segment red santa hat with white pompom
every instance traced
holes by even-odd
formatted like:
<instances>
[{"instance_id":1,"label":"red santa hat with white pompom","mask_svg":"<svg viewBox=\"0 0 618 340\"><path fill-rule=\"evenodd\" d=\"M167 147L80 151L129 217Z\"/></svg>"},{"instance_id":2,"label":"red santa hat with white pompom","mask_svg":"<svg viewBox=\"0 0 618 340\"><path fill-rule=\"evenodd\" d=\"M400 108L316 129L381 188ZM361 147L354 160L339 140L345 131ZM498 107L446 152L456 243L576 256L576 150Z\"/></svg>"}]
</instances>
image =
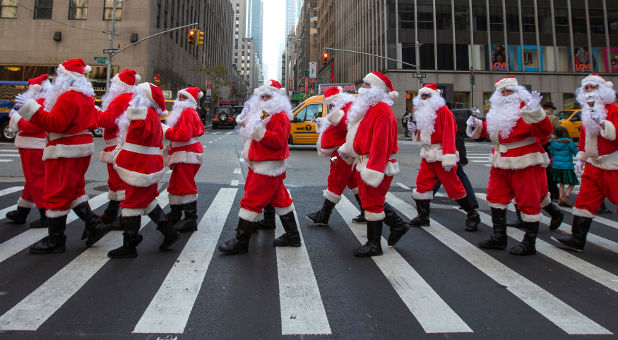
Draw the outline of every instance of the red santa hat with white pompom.
<instances>
[{"instance_id":1,"label":"red santa hat with white pompom","mask_svg":"<svg viewBox=\"0 0 618 340\"><path fill-rule=\"evenodd\" d=\"M591 84L597 86L603 84L607 85L608 87L612 88L614 87L612 82L610 81L605 80L604 78L599 75L595 73L591 73L591 74L584 78L581 82L582 86L586 85L587 84Z\"/></svg>"},{"instance_id":2,"label":"red santa hat with white pompom","mask_svg":"<svg viewBox=\"0 0 618 340\"><path fill-rule=\"evenodd\" d=\"M78 77L83 76L91 71L91 67L86 64L80 57L76 59L70 59L64 62L57 67L57 72L69 75L74 77Z\"/></svg>"},{"instance_id":3,"label":"red santa hat with white pompom","mask_svg":"<svg viewBox=\"0 0 618 340\"><path fill-rule=\"evenodd\" d=\"M379 72L373 72L366 75L363 79L363 81L369 84L373 87L377 87L383 90L393 99L398 97L399 93L394 90L391 80L383 74Z\"/></svg>"},{"instance_id":4,"label":"red santa hat with white pompom","mask_svg":"<svg viewBox=\"0 0 618 340\"><path fill-rule=\"evenodd\" d=\"M46 74L43 75L29 79L27 84L28 88L33 88L37 90L40 90L42 86L45 82L49 83L49 76Z\"/></svg>"},{"instance_id":5,"label":"red santa hat with white pompom","mask_svg":"<svg viewBox=\"0 0 618 340\"><path fill-rule=\"evenodd\" d=\"M159 115L166 115L167 113L166 109L164 96L161 89L157 86L153 84L145 82L136 86L136 89L138 93L147 99L151 102L152 106Z\"/></svg>"},{"instance_id":6,"label":"red santa hat with white pompom","mask_svg":"<svg viewBox=\"0 0 618 340\"><path fill-rule=\"evenodd\" d=\"M437 89L437 84L435 83L431 83L433 84L428 84L423 87L419 90L419 95L425 94L434 95L441 95L441 90Z\"/></svg>"},{"instance_id":7,"label":"red santa hat with white pompom","mask_svg":"<svg viewBox=\"0 0 618 340\"><path fill-rule=\"evenodd\" d=\"M285 95L285 88L282 88L282 87L279 81L271 79L271 80L266 81L265 83L254 90L254 94L262 94L270 92L271 93L279 93Z\"/></svg>"},{"instance_id":8,"label":"red santa hat with white pompom","mask_svg":"<svg viewBox=\"0 0 618 340\"><path fill-rule=\"evenodd\" d=\"M137 84L141 79L140 75L134 70L130 69L124 69L119 73L114 76L113 79L115 81L126 87L131 87L131 88Z\"/></svg>"},{"instance_id":9,"label":"red santa hat with white pompom","mask_svg":"<svg viewBox=\"0 0 618 340\"><path fill-rule=\"evenodd\" d=\"M197 102L203 97L203 93L199 88L195 87L187 87L186 89L180 90L178 91L178 95L183 95L188 98L188 100L194 104L195 105L197 105Z\"/></svg>"}]
</instances>

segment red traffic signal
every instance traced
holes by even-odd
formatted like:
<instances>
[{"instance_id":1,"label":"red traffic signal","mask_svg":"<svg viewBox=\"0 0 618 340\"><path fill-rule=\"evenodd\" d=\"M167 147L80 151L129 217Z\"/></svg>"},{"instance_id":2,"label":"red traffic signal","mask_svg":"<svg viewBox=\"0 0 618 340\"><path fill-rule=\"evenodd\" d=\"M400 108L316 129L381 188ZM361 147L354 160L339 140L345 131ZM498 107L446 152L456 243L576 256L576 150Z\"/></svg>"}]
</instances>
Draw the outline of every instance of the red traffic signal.
<instances>
[{"instance_id":1,"label":"red traffic signal","mask_svg":"<svg viewBox=\"0 0 618 340\"><path fill-rule=\"evenodd\" d=\"M196 33L197 29L191 29L189 32L188 41L190 45L195 45L196 37Z\"/></svg>"},{"instance_id":2,"label":"red traffic signal","mask_svg":"<svg viewBox=\"0 0 618 340\"><path fill-rule=\"evenodd\" d=\"M326 64L328 63L329 54L326 52L324 52L323 55L323 63Z\"/></svg>"}]
</instances>

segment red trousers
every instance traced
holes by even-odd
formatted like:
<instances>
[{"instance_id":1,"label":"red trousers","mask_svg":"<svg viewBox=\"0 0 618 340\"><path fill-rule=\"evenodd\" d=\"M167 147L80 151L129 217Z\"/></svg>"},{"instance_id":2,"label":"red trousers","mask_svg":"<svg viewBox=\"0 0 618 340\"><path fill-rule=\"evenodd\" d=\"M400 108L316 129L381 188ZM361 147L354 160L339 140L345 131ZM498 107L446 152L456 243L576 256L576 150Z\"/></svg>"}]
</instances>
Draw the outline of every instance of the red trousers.
<instances>
[{"instance_id":1,"label":"red trousers","mask_svg":"<svg viewBox=\"0 0 618 340\"><path fill-rule=\"evenodd\" d=\"M581 183L580 190L575 200L575 208L572 210L574 215L592 218L599 210L605 198L608 198L613 204L618 204L618 170L603 170L587 162L585 166L585 170L581 178Z\"/></svg>"},{"instance_id":2,"label":"red trousers","mask_svg":"<svg viewBox=\"0 0 618 340\"><path fill-rule=\"evenodd\" d=\"M522 213L522 219L526 222L536 222L540 220L541 214L541 203L547 196L547 179L544 168L540 165L536 165L517 170L500 169L491 167L486 197L491 206L496 208L505 209L512 199L514 198L518 208Z\"/></svg>"},{"instance_id":3,"label":"red trousers","mask_svg":"<svg viewBox=\"0 0 618 340\"><path fill-rule=\"evenodd\" d=\"M125 183L125 197L121 204L122 212L122 216L137 216L146 215L159 204L156 198L159 194L158 189L158 184L156 183L147 187L135 187Z\"/></svg>"},{"instance_id":4,"label":"red trousers","mask_svg":"<svg viewBox=\"0 0 618 340\"><path fill-rule=\"evenodd\" d=\"M29 208L35 207L39 209L44 208L44 203L43 196L45 180L45 171L42 157L43 153L43 149L21 149L20 147L19 151L25 182L21 197L18 202L18 206Z\"/></svg>"},{"instance_id":5,"label":"red trousers","mask_svg":"<svg viewBox=\"0 0 618 340\"><path fill-rule=\"evenodd\" d=\"M43 197L47 217L58 217L68 214L69 210L83 202L87 201L87 197L85 193L85 179L84 177L90 162L90 156L84 156L86 157L49 159L44 161L45 177L45 181Z\"/></svg>"},{"instance_id":6,"label":"red trousers","mask_svg":"<svg viewBox=\"0 0 618 340\"><path fill-rule=\"evenodd\" d=\"M333 162L331 159L330 166L330 170L328 178L328 184L327 189L324 193L325 198L334 203L338 203L341 197L341 195L347 186L355 195L358 191L358 172L354 171L353 164L348 164L341 159L337 159ZM337 155L336 151L333 156Z\"/></svg>"},{"instance_id":7,"label":"red trousers","mask_svg":"<svg viewBox=\"0 0 618 340\"><path fill-rule=\"evenodd\" d=\"M170 205L180 205L196 201L198 196L198 190L195 181L195 177L200 168L201 164L175 163L177 164L172 165L172 172L167 190L169 193L169 197Z\"/></svg>"},{"instance_id":8,"label":"red trousers","mask_svg":"<svg viewBox=\"0 0 618 340\"><path fill-rule=\"evenodd\" d=\"M384 219L384 209L385 197L390 187L393 177L391 176L384 176L382 182L375 188L366 184L365 182L360 179L358 181L358 193L361 200L362 206L365 211L364 215L367 221L379 221Z\"/></svg>"},{"instance_id":9,"label":"red trousers","mask_svg":"<svg viewBox=\"0 0 618 340\"><path fill-rule=\"evenodd\" d=\"M258 218L264 207L270 204L274 207L277 214L281 216L293 211L293 201L288 192L283 182L286 176L285 172L281 175L273 177L259 174L254 172L250 167L244 186L245 191L240 203L241 207L239 217L245 220L255 222Z\"/></svg>"},{"instance_id":10,"label":"red trousers","mask_svg":"<svg viewBox=\"0 0 618 340\"><path fill-rule=\"evenodd\" d=\"M108 177L108 181L107 181L109 189L108 194L108 199L116 201L123 201L125 197L125 184L119 176L117 172L113 167L113 164L107 163Z\"/></svg>"},{"instance_id":11,"label":"red trousers","mask_svg":"<svg viewBox=\"0 0 618 340\"><path fill-rule=\"evenodd\" d=\"M453 199L460 199L466 196L466 191L457 174L457 164L448 172L446 172L441 162L428 162L422 158L419 171L416 178L416 188L414 194L415 199L433 199L433 189L438 181L439 180L441 182L449 197Z\"/></svg>"}]
</instances>

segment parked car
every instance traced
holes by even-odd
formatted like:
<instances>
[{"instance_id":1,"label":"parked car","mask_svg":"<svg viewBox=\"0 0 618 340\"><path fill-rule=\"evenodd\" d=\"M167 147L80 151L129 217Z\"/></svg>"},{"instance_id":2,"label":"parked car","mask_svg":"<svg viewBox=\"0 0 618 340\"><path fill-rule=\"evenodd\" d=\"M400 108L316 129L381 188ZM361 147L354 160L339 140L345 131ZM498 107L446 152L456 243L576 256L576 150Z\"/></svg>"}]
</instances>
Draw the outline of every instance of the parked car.
<instances>
[{"instance_id":1,"label":"parked car","mask_svg":"<svg viewBox=\"0 0 618 340\"><path fill-rule=\"evenodd\" d=\"M4 141L13 142L16 136L17 132L9 128L9 112L13 109L15 96L27 90L27 81L0 81L0 138Z\"/></svg>"},{"instance_id":2,"label":"parked car","mask_svg":"<svg viewBox=\"0 0 618 340\"><path fill-rule=\"evenodd\" d=\"M221 107L216 107L214 116L212 121L212 125L213 129L217 129L221 127L226 126L230 127L233 129L236 123L235 120L235 115L232 107L228 106Z\"/></svg>"},{"instance_id":3,"label":"parked car","mask_svg":"<svg viewBox=\"0 0 618 340\"><path fill-rule=\"evenodd\" d=\"M582 123L581 120L581 109L576 109L574 110L565 110L558 112L557 116L560 120L560 125L564 127L568 130L570 138L579 139L580 135L580 131Z\"/></svg>"}]
</instances>

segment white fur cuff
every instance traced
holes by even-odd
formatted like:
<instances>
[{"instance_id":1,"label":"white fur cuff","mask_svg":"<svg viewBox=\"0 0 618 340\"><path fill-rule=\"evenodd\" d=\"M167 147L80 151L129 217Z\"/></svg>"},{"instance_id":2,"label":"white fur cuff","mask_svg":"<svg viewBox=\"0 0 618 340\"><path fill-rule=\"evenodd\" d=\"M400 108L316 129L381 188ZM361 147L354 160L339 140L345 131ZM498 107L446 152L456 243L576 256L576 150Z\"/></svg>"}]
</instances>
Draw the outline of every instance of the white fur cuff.
<instances>
[{"instance_id":1,"label":"white fur cuff","mask_svg":"<svg viewBox=\"0 0 618 340\"><path fill-rule=\"evenodd\" d=\"M83 195L79 197L72 201L70 206L71 208L72 209L85 202L88 202L88 195Z\"/></svg>"},{"instance_id":2,"label":"white fur cuff","mask_svg":"<svg viewBox=\"0 0 618 340\"><path fill-rule=\"evenodd\" d=\"M360 171L360 175L362 179L366 184L375 188L379 186L382 181L384 177L384 173L373 170L368 168L365 168Z\"/></svg>"},{"instance_id":3,"label":"white fur cuff","mask_svg":"<svg viewBox=\"0 0 618 340\"><path fill-rule=\"evenodd\" d=\"M334 193L328 190L324 190L323 193L323 197L329 201L336 204L340 202L341 196Z\"/></svg>"},{"instance_id":4,"label":"white fur cuff","mask_svg":"<svg viewBox=\"0 0 618 340\"><path fill-rule=\"evenodd\" d=\"M582 162L586 162L588 158L587 154L585 152L579 151L577 155L576 154L576 159L582 161Z\"/></svg>"},{"instance_id":5,"label":"white fur cuff","mask_svg":"<svg viewBox=\"0 0 618 340\"><path fill-rule=\"evenodd\" d=\"M54 210L46 209L45 213L46 217L50 218L54 218L63 216L68 215L70 210Z\"/></svg>"},{"instance_id":6,"label":"white fur cuff","mask_svg":"<svg viewBox=\"0 0 618 340\"><path fill-rule=\"evenodd\" d=\"M368 211L364 211L364 216L367 221L379 221L384 220L385 216L385 213L383 212L377 213L373 213Z\"/></svg>"},{"instance_id":7,"label":"white fur cuff","mask_svg":"<svg viewBox=\"0 0 618 340\"><path fill-rule=\"evenodd\" d=\"M17 202L17 206L19 207L26 208L35 208L35 203L24 199L21 197L20 197Z\"/></svg>"},{"instance_id":8,"label":"white fur cuff","mask_svg":"<svg viewBox=\"0 0 618 340\"><path fill-rule=\"evenodd\" d=\"M573 215L587 218L594 218L594 214L589 211L590 210L584 209L579 209L575 207L573 207L572 212Z\"/></svg>"},{"instance_id":9,"label":"white fur cuff","mask_svg":"<svg viewBox=\"0 0 618 340\"><path fill-rule=\"evenodd\" d=\"M456 154L446 154L442 156L442 166L445 167L453 167L457 164L458 158Z\"/></svg>"},{"instance_id":10,"label":"white fur cuff","mask_svg":"<svg viewBox=\"0 0 618 340\"><path fill-rule=\"evenodd\" d=\"M481 124L477 124L473 129L471 126L467 126L467 128L466 132L469 137L473 139L477 139L480 138L483 129L483 125Z\"/></svg>"},{"instance_id":11,"label":"white fur cuff","mask_svg":"<svg viewBox=\"0 0 618 340\"><path fill-rule=\"evenodd\" d=\"M115 191L110 191L112 190L108 191L108 199L112 201L123 201L125 198L125 190Z\"/></svg>"},{"instance_id":12,"label":"white fur cuff","mask_svg":"<svg viewBox=\"0 0 618 340\"><path fill-rule=\"evenodd\" d=\"M604 128L602 129L601 130L601 136L606 139L610 141L612 141L616 140L616 131L615 127L613 123L607 120L603 121Z\"/></svg>"},{"instance_id":13,"label":"white fur cuff","mask_svg":"<svg viewBox=\"0 0 618 340\"><path fill-rule=\"evenodd\" d=\"M30 120L35 113L41 108L41 106L38 102L33 99L30 99L26 101L26 102L19 110L18 112L22 117L28 121L30 121Z\"/></svg>"},{"instance_id":14,"label":"white fur cuff","mask_svg":"<svg viewBox=\"0 0 618 340\"><path fill-rule=\"evenodd\" d=\"M541 214L529 215L522 212L521 215L522 221L527 222L539 222L541 217Z\"/></svg>"},{"instance_id":15,"label":"white fur cuff","mask_svg":"<svg viewBox=\"0 0 618 340\"><path fill-rule=\"evenodd\" d=\"M9 122L9 126L12 130L17 131L19 131L19 127L18 126L19 122L22 118L22 116L18 114L20 113L15 112L11 117Z\"/></svg>"},{"instance_id":16,"label":"white fur cuff","mask_svg":"<svg viewBox=\"0 0 618 340\"><path fill-rule=\"evenodd\" d=\"M275 211L275 213L279 216L283 216L289 214L289 213L294 211L294 206L293 202L290 206L286 207L274 207Z\"/></svg>"},{"instance_id":17,"label":"white fur cuff","mask_svg":"<svg viewBox=\"0 0 618 340\"><path fill-rule=\"evenodd\" d=\"M197 201L198 195L198 194L181 195L177 195L169 194L169 204L172 205L180 205L189 203Z\"/></svg>"},{"instance_id":18,"label":"white fur cuff","mask_svg":"<svg viewBox=\"0 0 618 340\"><path fill-rule=\"evenodd\" d=\"M414 200L432 200L433 198L433 191L431 190L426 191L428 192L420 193L416 190L418 189L414 189L412 195Z\"/></svg>"},{"instance_id":19,"label":"white fur cuff","mask_svg":"<svg viewBox=\"0 0 618 340\"><path fill-rule=\"evenodd\" d=\"M489 202L489 206L492 208L504 210L506 210L508 206L507 204L495 203Z\"/></svg>"},{"instance_id":20,"label":"white fur cuff","mask_svg":"<svg viewBox=\"0 0 618 340\"><path fill-rule=\"evenodd\" d=\"M261 123L263 124L259 124L254 130L251 135L252 139L259 142L265 136L266 130L265 124Z\"/></svg>"},{"instance_id":21,"label":"white fur cuff","mask_svg":"<svg viewBox=\"0 0 618 340\"><path fill-rule=\"evenodd\" d=\"M239 213L239 218L250 222L257 222L258 219L260 214L243 208L240 208Z\"/></svg>"},{"instance_id":22,"label":"white fur cuff","mask_svg":"<svg viewBox=\"0 0 618 340\"><path fill-rule=\"evenodd\" d=\"M145 120L147 116L148 110L145 108L128 108L127 111L127 118L129 121L138 120Z\"/></svg>"},{"instance_id":23,"label":"white fur cuff","mask_svg":"<svg viewBox=\"0 0 618 340\"><path fill-rule=\"evenodd\" d=\"M163 136L166 140L167 139L166 134L166 133L170 127L168 125L161 123L163 131Z\"/></svg>"},{"instance_id":24,"label":"white fur cuff","mask_svg":"<svg viewBox=\"0 0 618 340\"><path fill-rule=\"evenodd\" d=\"M338 125L341 121L344 115L344 114L343 110L339 109L338 111L330 113L327 117L326 117L329 122L334 126Z\"/></svg>"},{"instance_id":25,"label":"white fur cuff","mask_svg":"<svg viewBox=\"0 0 618 340\"><path fill-rule=\"evenodd\" d=\"M525 123L532 124L538 123L542 121L546 118L546 114L544 110L540 107L535 110L529 111L521 111L521 116Z\"/></svg>"},{"instance_id":26,"label":"white fur cuff","mask_svg":"<svg viewBox=\"0 0 618 340\"><path fill-rule=\"evenodd\" d=\"M540 204L541 208L544 208L552 203L551 198L549 193L548 193L543 200L542 200Z\"/></svg>"}]
</instances>

